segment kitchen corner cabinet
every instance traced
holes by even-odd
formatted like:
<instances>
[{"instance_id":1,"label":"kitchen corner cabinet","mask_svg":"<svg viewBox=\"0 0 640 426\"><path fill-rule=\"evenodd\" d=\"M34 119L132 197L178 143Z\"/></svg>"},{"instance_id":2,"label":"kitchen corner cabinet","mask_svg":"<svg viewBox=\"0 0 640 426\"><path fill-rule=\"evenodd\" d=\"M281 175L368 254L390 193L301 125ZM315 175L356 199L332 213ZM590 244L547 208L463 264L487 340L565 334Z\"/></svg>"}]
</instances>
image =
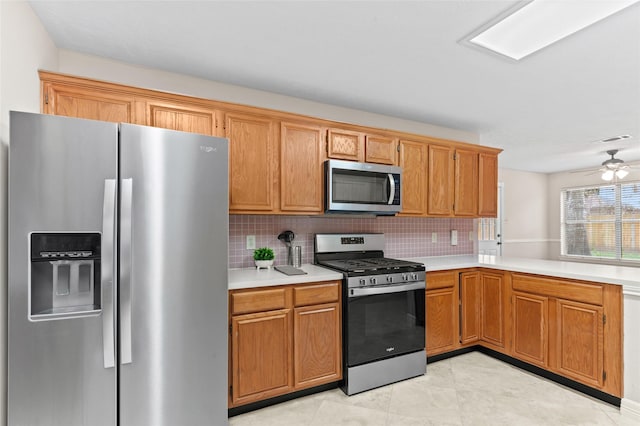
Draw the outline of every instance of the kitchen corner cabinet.
<instances>
[{"instance_id":1,"label":"kitchen corner cabinet","mask_svg":"<svg viewBox=\"0 0 640 426\"><path fill-rule=\"evenodd\" d=\"M267 117L258 116L240 113L231 112L225 114L225 135L229 140L229 205L230 213L244 212L265 213L274 211L276 207L278 152L275 133L276 123Z\"/></svg>"},{"instance_id":2,"label":"kitchen corner cabinet","mask_svg":"<svg viewBox=\"0 0 640 426\"><path fill-rule=\"evenodd\" d=\"M327 156L330 158L363 162L386 164L392 165L396 164L397 138L379 135L368 134L363 132L336 128L329 128L327 134Z\"/></svg>"},{"instance_id":3,"label":"kitchen corner cabinet","mask_svg":"<svg viewBox=\"0 0 640 426\"><path fill-rule=\"evenodd\" d=\"M324 188L323 181L324 172L323 165L325 158L323 139L324 128L311 124L287 122L282 122L280 128L280 168L281 172L280 187L281 211L286 212L300 212L323 213Z\"/></svg>"},{"instance_id":4,"label":"kitchen corner cabinet","mask_svg":"<svg viewBox=\"0 0 640 426\"><path fill-rule=\"evenodd\" d=\"M479 283L480 275L476 270L472 272L465 272L460 274L460 278L459 286L461 318L460 333L460 343L464 345L477 342L480 338L480 331L481 321L480 317L481 311L481 296Z\"/></svg>"},{"instance_id":5,"label":"kitchen corner cabinet","mask_svg":"<svg viewBox=\"0 0 640 426\"><path fill-rule=\"evenodd\" d=\"M509 301L508 296L509 292L508 283L504 273L492 270L479 270L460 273L460 302L461 316L460 343L464 345L478 343L501 352L506 352L506 339L508 316L507 308Z\"/></svg>"},{"instance_id":6,"label":"kitchen corner cabinet","mask_svg":"<svg viewBox=\"0 0 640 426\"><path fill-rule=\"evenodd\" d=\"M622 326L621 322L622 304L621 286L516 273L512 273L513 303L513 356L610 394L620 397L622 392Z\"/></svg>"},{"instance_id":7,"label":"kitchen corner cabinet","mask_svg":"<svg viewBox=\"0 0 640 426\"><path fill-rule=\"evenodd\" d=\"M426 279L426 348L427 356L430 356L458 349L459 322L458 271L445 271L443 272L428 272Z\"/></svg>"},{"instance_id":8,"label":"kitchen corner cabinet","mask_svg":"<svg viewBox=\"0 0 640 426\"><path fill-rule=\"evenodd\" d=\"M341 300L341 281L325 282L254 289L235 290L230 292L230 320L229 407L235 407L315 386L338 381L342 379Z\"/></svg>"},{"instance_id":9,"label":"kitchen corner cabinet","mask_svg":"<svg viewBox=\"0 0 640 426\"><path fill-rule=\"evenodd\" d=\"M402 182L402 209L401 213L404 215L423 215L425 211L426 179L427 170L425 166L427 164L428 152L428 147L424 143L406 140L399 140L399 166L403 169Z\"/></svg>"}]
</instances>

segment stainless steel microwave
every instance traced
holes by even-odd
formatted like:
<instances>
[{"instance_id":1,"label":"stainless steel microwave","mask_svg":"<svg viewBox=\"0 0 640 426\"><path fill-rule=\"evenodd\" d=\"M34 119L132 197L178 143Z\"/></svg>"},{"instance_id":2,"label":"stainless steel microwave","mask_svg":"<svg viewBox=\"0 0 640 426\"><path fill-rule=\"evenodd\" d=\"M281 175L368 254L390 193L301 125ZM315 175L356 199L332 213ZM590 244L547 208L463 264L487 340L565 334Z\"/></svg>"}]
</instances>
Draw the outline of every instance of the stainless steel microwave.
<instances>
[{"instance_id":1,"label":"stainless steel microwave","mask_svg":"<svg viewBox=\"0 0 640 426\"><path fill-rule=\"evenodd\" d=\"M402 204L401 184L402 168L395 166L336 160L326 160L325 165L325 176L326 180L325 191L325 209L327 213L364 213L380 215L394 215L400 211Z\"/></svg>"}]
</instances>

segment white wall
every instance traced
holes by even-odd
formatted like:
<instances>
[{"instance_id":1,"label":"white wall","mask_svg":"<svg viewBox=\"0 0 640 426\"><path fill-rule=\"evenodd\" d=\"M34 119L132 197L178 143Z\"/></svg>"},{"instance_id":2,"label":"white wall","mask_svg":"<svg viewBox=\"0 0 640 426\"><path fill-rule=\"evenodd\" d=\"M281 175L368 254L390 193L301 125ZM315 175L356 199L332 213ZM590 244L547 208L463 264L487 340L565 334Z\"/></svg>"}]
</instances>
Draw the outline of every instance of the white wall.
<instances>
[{"instance_id":1,"label":"white wall","mask_svg":"<svg viewBox=\"0 0 640 426\"><path fill-rule=\"evenodd\" d=\"M503 200L503 223L502 234L503 238L502 252L503 256L526 257L544 259L548 258L548 183L546 174L527 172L500 168L498 177L499 181L504 183Z\"/></svg>"},{"instance_id":2,"label":"white wall","mask_svg":"<svg viewBox=\"0 0 640 426\"><path fill-rule=\"evenodd\" d=\"M7 193L9 130L9 110L39 112L39 80L37 72L38 68L57 69L57 49L28 4L23 1L0 1L0 289L0 348L0 375L2 379L2 396L0 400L0 422L5 425L6 419L6 354L7 282Z\"/></svg>"},{"instance_id":3,"label":"white wall","mask_svg":"<svg viewBox=\"0 0 640 426\"><path fill-rule=\"evenodd\" d=\"M479 134L441 127L352 109L344 108L276 94L163 71L131 65L107 59L66 50L59 50L59 72L150 89L267 108L343 122L396 130L479 144Z\"/></svg>"},{"instance_id":4,"label":"white wall","mask_svg":"<svg viewBox=\"0 0 640 426\"><path fill-rule=\"evenodd\" d=\"M579 172L564 172L549 175L548 199L548 210L549 236L553 242L550 248L549 254L551 259L557 259L560 255L561 250L560 243L560 235L561 193L562 189L567 188L595 185L599 185L607 183L600 178L601 173ZM631 168L629 174L623 181L640 181L640 168ZM595 169L600 165L594 165Z\"/></svg>"}]
</instances>

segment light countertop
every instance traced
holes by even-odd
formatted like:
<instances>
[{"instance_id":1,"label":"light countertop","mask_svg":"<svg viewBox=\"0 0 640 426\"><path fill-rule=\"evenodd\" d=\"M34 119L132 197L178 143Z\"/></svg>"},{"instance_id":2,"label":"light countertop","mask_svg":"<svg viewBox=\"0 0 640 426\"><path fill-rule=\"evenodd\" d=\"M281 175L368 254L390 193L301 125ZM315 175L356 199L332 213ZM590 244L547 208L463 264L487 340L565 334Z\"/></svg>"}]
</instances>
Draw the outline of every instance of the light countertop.
<instances>
[{"instance_id":1,"label":"light countertop","mask_svg":"<svg viewBox=\"0 0 640 426\"><path fill-rule=\"evenodd\" d=\"M551 276L556 277L621 285L626 289L640 290L640 268L599 264L536 259L479 255L470 255L466 256L455 256L425 257L405 259L425 264L426 271L435 271L479 267L509 271Z\"/></svg>"},{"instance_id":2,"label":"light countertop","mask_svg":"<svg viewBox=\"0 0 640 426\"><path fill-rule=\"evenodd\" d=\"M515 272L520 272L564 278L613 284L622 285L625 292L640 293L640 268L597 264L521 258L478 255L464 255L460 256L447 256L423 257L404 259L425 264L427 272L478 267ZM300 275L288 276L273 269L268 270L251 268L235 269L229 269L229 282L228 286L229 290L248 288L336 280L342 280L342 274L316 265L305 264L300 268L305 271L307 275Z\"/></svg>"},{"instance_id":3,"label":"light countertop","mask_svg":"<svg viewBox=\"0 0 640 426\"><path fill-rule=\"evenodd\" d=\"M310 264L303 264L300 269L308 273L305 275L296 275L288 276L274 269L262 269L258 270L254 268L230 269L228 277L228 289L231 290L249 288L303 283L336 280L342 280L343 276L342 273L314 265Z\"/></svg>"}]
</instances>

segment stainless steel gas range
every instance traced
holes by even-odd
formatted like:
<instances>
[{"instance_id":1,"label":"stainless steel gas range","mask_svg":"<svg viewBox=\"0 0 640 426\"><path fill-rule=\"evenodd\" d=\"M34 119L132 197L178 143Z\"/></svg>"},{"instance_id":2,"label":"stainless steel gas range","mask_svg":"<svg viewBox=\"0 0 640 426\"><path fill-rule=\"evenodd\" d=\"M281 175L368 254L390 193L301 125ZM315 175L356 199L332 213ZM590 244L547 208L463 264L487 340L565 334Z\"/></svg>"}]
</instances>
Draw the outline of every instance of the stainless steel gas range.
<instances>
[{"instance_id":1,"label":"stainless steel gas range","mask_svg":"<svg viewBox=\"0 0 640 426\"><path fill-rule=\"evenodd\" d=\"M384 258L385 239L383 234L316 234L314 262L319 265L343 272L343 342L344 384L341 389L348 395L354 394L426 373L425 330L425 266L419 263Z\"/></svg>"}]
</instances>

